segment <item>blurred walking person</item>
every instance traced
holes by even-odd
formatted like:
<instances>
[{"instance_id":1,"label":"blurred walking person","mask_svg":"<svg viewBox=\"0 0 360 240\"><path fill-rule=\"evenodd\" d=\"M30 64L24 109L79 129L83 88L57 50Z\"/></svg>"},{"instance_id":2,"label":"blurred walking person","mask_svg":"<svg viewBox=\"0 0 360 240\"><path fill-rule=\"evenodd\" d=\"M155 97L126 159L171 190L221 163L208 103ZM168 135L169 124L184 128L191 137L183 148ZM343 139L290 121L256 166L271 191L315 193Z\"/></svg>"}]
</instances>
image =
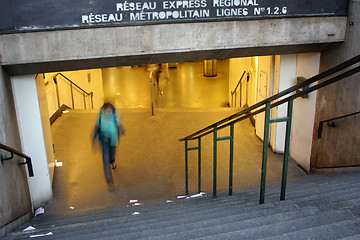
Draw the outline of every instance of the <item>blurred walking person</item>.
<instances>
[{"instance_id":1,"label":"blurred walking person","mask_svg":"<svg viewBox=\"0 0 360 240\"><path fill-rule=\"evenodd\" d=\"M108 190L111 191L114 189L114 183L111 170L116 168L115 158L116 150L116 146L119 144L120 136L125 134L125 130L122 123L118 117L117 117L115 108L112 104L107 102L101 107L98 119L97 119L94 131L94 141L96 137L98 137L102 148L103 164L106 181L108 185Z\"/></svg>"}]
</instances>

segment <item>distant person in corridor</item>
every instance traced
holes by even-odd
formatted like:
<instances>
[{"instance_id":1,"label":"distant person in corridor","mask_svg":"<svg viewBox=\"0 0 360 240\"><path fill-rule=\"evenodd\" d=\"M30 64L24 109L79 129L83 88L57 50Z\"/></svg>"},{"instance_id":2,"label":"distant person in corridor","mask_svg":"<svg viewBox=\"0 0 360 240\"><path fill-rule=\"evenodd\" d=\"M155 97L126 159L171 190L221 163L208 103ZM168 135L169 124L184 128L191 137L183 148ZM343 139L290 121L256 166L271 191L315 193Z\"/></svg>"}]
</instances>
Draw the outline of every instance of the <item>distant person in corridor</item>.
<instances>
[{"instance_id":1,"label":"distant person in corridor","mask_svg":"<svg viewBox=\"0 0 360 240\"><path fill-rule=\"evenodd\" d=\"M104 170L105 176L108 186L108 190L112 191L114 187L114 183L111 170L116 168L115 157L116 151L116 147L119 142L120 136L125 134L125 130L121 121L116 115L116 111L114 107L111 103L104 103L100 111L96 124L94 131L94 141L96 137L98 137L102 147L103 163Z\"/></svg>"}]
</instances>

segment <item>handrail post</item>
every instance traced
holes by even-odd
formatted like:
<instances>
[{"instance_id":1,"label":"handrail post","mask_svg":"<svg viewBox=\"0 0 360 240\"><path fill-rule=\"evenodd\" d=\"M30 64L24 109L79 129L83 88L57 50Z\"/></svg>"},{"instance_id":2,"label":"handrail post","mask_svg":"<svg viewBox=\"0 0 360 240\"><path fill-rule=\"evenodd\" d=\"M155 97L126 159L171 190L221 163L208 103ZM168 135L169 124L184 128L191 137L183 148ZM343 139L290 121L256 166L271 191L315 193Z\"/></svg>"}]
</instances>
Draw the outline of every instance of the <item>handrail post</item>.
<instances>
[{"instance_id":1,"label":"handrail post","mask_svg":"<svg viewBox=\"0 0 360 240\"><path fill-rule=\"evenodd\" d=\"M239 93L240 97L240 101L238 102L240 102L240 106L238 107L242 107L242 88L243 84L242 83L242 79L240 83L240 90L239 91L240 95Z\"/></svg>"},{"instance_id":2,"label":"handrail post","mask_svg":"<svg viewBox=\"0 0 360 240\"><path fill-rule=\"evenodd\" d=\"M91 104L92 110L94 108L93 103L93 92L91 92Z\"/></svg>"},{"instance_id":3,"label":"handrail post","mask_svg":"<svg viewBox=\"0 0 360 240\"><path fill-rule=\"evenodd\" d=\"M201 190L201 138L198 138L198 191L200 194Z\"/></svg>"},{"instance_id":4,"label":"handrail post","mask_svg":"<svg viewBox=\"0 0 360 240\"><path fill-rule=\"evenodd\" d=\"M72 108L75 109L74 104L74 100L73 89L73 85L74 84L70 83L71 96L72 102Z\"/></svg>"},{"instance_id":5,"label":"handrail post","mask_svg":"<svg viewBox=\"0 0 360 240\"><path fill-rule=\"evenodd\" d=\"M84 107L85 110L86 108L86 100L85 93L83 93Z\"/></svg>"},{"instance_id":6,"label":"handrail post","mask_svg":"<svg viewBox=\"0 0 360 240\"><path fill-rule=\"evenodd\" d=\"M288 103L288 116L286 128L285 150L284 153L283 171L282 176L281 195L280 200L285 200L285 199L287 180L288 163L290 148L290 143L291 133L292 123L293 103L294 100L292 98Z\"/></svg>"},{"instance_id":7,"label":"handrail post","mask_svg":"<svg viewBox=\"0 0 360 240\"><path fill-rule=\"evenodd\" d=\"M231 107L234 107L234 93L235 92L231 91Z\"/></svg>"},{"instance_id":8,"label":"handrail post","mask_svg":"<svg viewBox=\"0 0 360 240\"><path fill-rule=\"evenodd\" d=\"M233 185L233 160L234 142L234 124L231 124L230 131L230 158L229 175L229 195L232 195Z\"/></svg>"},{"instance_id":9,"label":"handrail post","mask_svg":"<svg viewBox=\"0 0 360 240\"><path fill-rule=\"evenodd\" d=\"M217 126L214 126L214 132L213 155L213 198L216 198L217 194Z\"/></svg>"},{"instance_id":10,"label":"handrail post","mask_svg":"<svg viewBox=\"0 0 360 240\"><path fill-rule=\"evenodd\" d=\"M267 161L268 149L269 139L269 135L270 115L270 102L269 100L266 104L265 118L264 129L263 151L262 162L261 179L260 198L260 204L262 204L264 203L265 193L266 177Z\"/></svg>"},{"instance_id":11,"label":"handrail post","mask_svg":"<svg viewBox=\"0 0 360 240\"><path fill-rule=\"evenodd\" d=\"M33 177L34 175L32 164L30 156L29 158L25 158L26 160L25 164L27 165L27 166L29 177ZM20 163L19 165L21 165Z\"/></svg>"},{"instance_id":12,"label":"handrail post","mask_svg":"<svg viewBox=\"0 0 360 240\"><path fill-rule=\"evenodd\" d=\"M59 91L57 82L56 75L53 79L56 86L57 99L58 109L60 109L60 102ZM61 110L60 113L61 115Z\"/></svg>"},{"instance_id":13,"label":"handrail post","mask_svg":"<svg viewBox=\"0 0 360 240\"><path fill-rule=\"evenodd\" d=\"M188 139L186 139L185 142L185 195L188 195L189 194L188 187Z\"/></svg>"},{"instance_id":14,"label":"handrail post","mask_svg":"<svg viewBox=\"0 0 360 240\"><path fill-rule=\"evenodd\" d=\"M154 111L153 96L153 85L152 80L153 82L152 78L153 72L152 70L150 73L150 82L151 98L151 104L152 116L154 116Z\"/></svg>"}]
</instances>

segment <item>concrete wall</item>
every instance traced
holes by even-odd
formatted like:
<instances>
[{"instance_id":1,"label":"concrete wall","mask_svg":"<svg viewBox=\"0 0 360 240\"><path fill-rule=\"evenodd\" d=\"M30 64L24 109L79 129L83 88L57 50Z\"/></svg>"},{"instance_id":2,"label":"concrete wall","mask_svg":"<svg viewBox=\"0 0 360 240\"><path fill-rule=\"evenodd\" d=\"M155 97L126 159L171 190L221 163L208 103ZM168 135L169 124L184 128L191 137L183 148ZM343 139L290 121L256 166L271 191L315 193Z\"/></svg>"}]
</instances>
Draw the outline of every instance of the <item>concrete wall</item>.
<instances>
[{"instance_id":1,"label":"concrete wall","mask_svg":"<svg viewBox=\"0 0 360 240\"><path fill-rule=\"evenodd\" d=\"M32 207L27 179L27 174L24 166L19 166L17 163L24 160L18 157L14 157L14 159L10 161L5 161L2 165L0 162L0 237L11 231L28 220L32 214ZM4 144L19 151L22 151L13 98L10 79L6 72L0 66L0 143ZM0 150L0 156L7 157L10 155L5 151Z\"/></svg>"},{"instance_id":2,"label":"concrete wall","mask_svg":"<svg viewBox=\"0 0 360 240\"><path fill-rule=\"evenodd\" d=\"M294 101L293 112L293 117L291 137L290 156L298 162L306 171L310 171L310 158L311 154L312 140L313 126L315 117L316 95L316 91L309 94L307 98L298 98ZM319 72L320 57L320 53L312 53L308 54L298 54L297 59L296 76L299 77L301 76L307 78L307 79L318 74Z\"/></svg>"},{"instance_id":3,"label":"concrete wall","mask_svg":"<svg viewBox=\"0 0 360 240\"><path fill-rule=\"evenodd\" d=\"M20 75L35 73L122 66L140 65L154 63L179 62L212 59L224 59L238 57L283 54L317 51L326 49L345 40L346 17L307 17L305 18L294 18L236 21L152 25L74 30L40 32L4 35L0 36L0 49L1 61L11 75Z\"/></svg>"},{"instance_id":4,"label":"concrete wall","mask_svg":"<svg viewBox=\"0 0 360 240\"><path fill-rule=\"evenodd\" d=\"M258 60L258 67L256 73L256 83L253 88L252 94L254 99L256 99L256 102L260 102L264 100L269 97L270 97L271 93L270 91L271 87L272 69L272 56L268 56L264 57L259 57ZM255 116L255 130L256 134L259 138L263 140L264 138L264 130L265 116L265 112L263 112Z\"/></svg>"},{"instance_id":5,"label":"concrete wall","mask_svg":"<svg viewBox=\"0 0 360 240\"><path fill-rule=\"evenodd\" d=\"M316 109L311 160L311 166L314 168L326 167L345 166L360 165L360 116L358 115L341 120L335 122L336 126L335 128L324 127L323 135L321 139L317 139L318 125L320 121L340 116L359 111L360 107L360 76L359 73L342 81L326 87L318 91ZM360 54L360 47L359 43L360 35L360 2L357 0L349 0L349 10L348 29L345 42L338 47L334 49L323 52L321 58L320 72L330 68L356 55Z\"/></svg>"},{"instance_id":6,"label":"concrete wall","mask_svg":"<svg viewBox=\"0 0 360 240\"><path fill-rule=\"evenodd\" d=\"M275 66L276 71L274 75L275 77L274 82L273 95L285 90L295 84L296 74L297 55L288 55L278 56L275 60L275 65L279 63L279 66ZM284 152L285 145L285 141L286 123L276 123L271 125L271 139L270 143L274 152L280 153ZM288 104L286 103L272 109L272 115L271 113L272 118L283 117L287 117L287 108ZM278 100L284 99L283 97Z\"/></svg>"},{"instance_id":7,"label":"concrete wall","mask_svg":"<svg viewBox=\"0 0 360 240\"><path fill-rule=\"evenodd\" d=\"M44 103L45 95L37 85L41 85L41 83L35 81L35 75L26 75L22 76L11 77L12 87L16 109L17 120L19 127L20 137L23 148L23 152L31 157L33 162L33 167L35 176L29 179L30 192L34 206L36 207L41 205L45 202L50 200L52 196L51 178L49 170L48 164L53 162L51 155L52 148L48 149L52 144L48 142L51 138L50 127L49 128L50 122L47 114L47 107Z\"/></svg>"},{"instance_id":8,"label":"concrete wall","mask_svg":"<svg viewBox=\"0 0 360 240\"><path fill-rule=\"evenodd\" d=\"M44 82L43 75L39 75L40 77L35 80L39 105L40 114L43 132L45 146L47 163L48 163L50 179L51 185L53 182L54 175L55 161L54 151L53 147L51 130L50 125L48 107L46 91Z\"/></svg>"}]
</instances>

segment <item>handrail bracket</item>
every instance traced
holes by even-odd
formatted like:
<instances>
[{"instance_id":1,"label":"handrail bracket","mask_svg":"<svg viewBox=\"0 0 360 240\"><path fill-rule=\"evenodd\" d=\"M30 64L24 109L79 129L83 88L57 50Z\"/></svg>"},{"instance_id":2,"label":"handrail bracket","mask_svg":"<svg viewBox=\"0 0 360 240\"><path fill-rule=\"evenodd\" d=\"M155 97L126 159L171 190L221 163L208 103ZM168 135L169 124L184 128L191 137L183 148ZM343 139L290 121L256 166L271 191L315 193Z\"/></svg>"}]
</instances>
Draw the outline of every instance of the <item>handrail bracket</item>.
<instances>
[{"instance_id":1,"label":"handrail bracket","mask_svg":"<svg viewBox=\"0 0 360 240\"><path fill-rule=\"evenodd\" d=\"M13 152L10 152L11 156L6 158L5 158L1 155L0 154L2 164L4 162L2 161L12 160L14 156Z\"/></svg>"}]
</instances>

